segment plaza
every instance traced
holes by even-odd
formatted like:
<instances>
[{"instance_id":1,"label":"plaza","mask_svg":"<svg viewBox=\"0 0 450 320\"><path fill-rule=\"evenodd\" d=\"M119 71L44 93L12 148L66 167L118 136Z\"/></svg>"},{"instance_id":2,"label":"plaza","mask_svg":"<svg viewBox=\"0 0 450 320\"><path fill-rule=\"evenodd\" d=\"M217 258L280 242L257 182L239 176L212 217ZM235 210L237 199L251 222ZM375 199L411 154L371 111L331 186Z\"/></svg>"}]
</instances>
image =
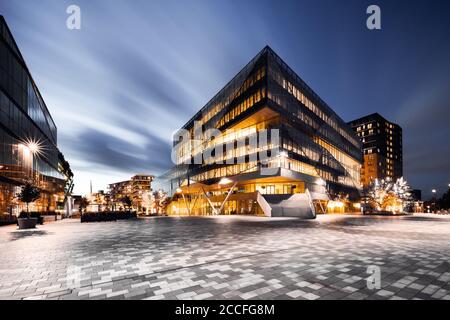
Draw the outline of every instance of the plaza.
<instances>
[{"instance_id":1,"label":"plaza","mask_svg":"<svg viewBox=\"0 0 450 320\"><path fill-rule=\"evenodd\" d=\"M374 217L343 215L320 215L314 220L301 220L293 218L271 218L247 216L183 217L162 217L113 222L81 224L79 220L69 219L43 225L34 230L19 231L15 226L0 227L0 299L300 299L305 300L328 299L450 299L450 216L417 214L413 216L391 217ZM381 288L370 289L367 285L368 267L380 267Z\"/></svg>"}]
</instances>

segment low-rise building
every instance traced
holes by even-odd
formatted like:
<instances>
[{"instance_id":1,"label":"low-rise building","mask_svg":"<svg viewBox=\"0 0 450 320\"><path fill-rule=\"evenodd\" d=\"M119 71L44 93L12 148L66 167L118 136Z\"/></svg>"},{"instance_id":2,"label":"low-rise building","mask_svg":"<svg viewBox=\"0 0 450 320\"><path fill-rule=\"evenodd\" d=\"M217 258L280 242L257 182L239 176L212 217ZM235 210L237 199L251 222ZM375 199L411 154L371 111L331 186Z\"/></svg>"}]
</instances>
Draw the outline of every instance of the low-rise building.
<instances>
[{"instance_id":1,"label":"low-rise building","mask_svg":"<svg viewBox=\"0 0 450 320\"><path fill-rule=\"evenodd\" d=\"M127 197L131 200L133 209L140 213L145 213L149 211L151 204L151 194L152 190L151 186L154 176L146 174L137 174L129 180L113 183L109 185L109 197L111 204L113 210L125 209L128 205L126 202Z\"/></svg>"}]
</instances>

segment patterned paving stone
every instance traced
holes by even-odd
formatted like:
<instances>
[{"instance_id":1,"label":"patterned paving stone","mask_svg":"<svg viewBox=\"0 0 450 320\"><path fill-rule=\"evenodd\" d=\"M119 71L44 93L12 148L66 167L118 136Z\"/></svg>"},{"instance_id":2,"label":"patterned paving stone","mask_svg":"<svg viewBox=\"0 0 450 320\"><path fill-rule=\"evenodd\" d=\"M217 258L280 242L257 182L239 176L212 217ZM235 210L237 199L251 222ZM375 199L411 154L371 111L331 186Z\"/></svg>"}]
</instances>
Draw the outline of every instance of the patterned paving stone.
<instances>
[{"instance_id":1,"label":"patterned paving stone","mask_svg":"<svg viewBox=\"0 0 450 320\"><path fill-rule=\"evenodd\" d=\"M18 231L14 226L0 227L0 299L268 299L450 299L450 217L419 215L408 217L369 217L338 215L328 215L309 221L285 218L232 217L176 218L155 218L109 223L82 224L74 220L67 220L42 226L38 230ZM380 268L381 288L368 289L368 266Z\"/></svg>"}]
</instances>

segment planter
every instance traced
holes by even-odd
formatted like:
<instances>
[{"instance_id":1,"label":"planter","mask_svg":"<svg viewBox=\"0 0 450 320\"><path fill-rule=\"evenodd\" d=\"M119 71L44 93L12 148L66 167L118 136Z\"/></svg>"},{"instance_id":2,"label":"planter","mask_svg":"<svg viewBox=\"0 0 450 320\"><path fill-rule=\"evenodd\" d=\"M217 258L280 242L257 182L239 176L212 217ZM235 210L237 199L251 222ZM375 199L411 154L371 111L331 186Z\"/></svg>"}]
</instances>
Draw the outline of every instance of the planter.
<instances>
[{"instance_id":1,"label":"planter","mask_svg":"<svg viewBox=\"0 0 450 320\"><path fill-rule=\"evenodd\" d=\"M38 219L36 218L19 218L18 221L19 229L32 229L36 228L36 223L37 225Z\"/></svg>"},{"instance_id":2,"label":"planter","mask_svg":"<svg viewBox=\"0 0 450 320\"><path fill-rule=\"evenodd\" d=\"M83 213L81 216L81 221L82 223L87 222L107 222L111 221L124 220L134 219L138 218L136 212L119 212L109 211L106 211L102 212L91 212Z\"/></svg>"}]
</instances>

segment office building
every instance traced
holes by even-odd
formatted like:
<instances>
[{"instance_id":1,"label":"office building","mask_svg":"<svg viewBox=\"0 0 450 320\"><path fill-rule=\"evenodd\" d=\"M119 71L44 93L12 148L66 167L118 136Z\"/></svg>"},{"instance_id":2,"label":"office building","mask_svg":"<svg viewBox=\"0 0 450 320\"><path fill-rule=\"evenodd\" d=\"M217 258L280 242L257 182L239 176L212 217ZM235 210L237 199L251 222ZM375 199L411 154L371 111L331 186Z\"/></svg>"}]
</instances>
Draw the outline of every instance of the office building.
<instances>
[{"instance_id":1,"label":"office building","mask_svg":"<svg viewBox=\"0 0 450 320\"><path fill-rule=\"evenodd\" d=\"M30 205L30 211L54 211L62 208L73 186L72 180L73 176L69 163L65 160L57 145L57 128L43 99L31 75L23 57L3 17L0 15L0 214L5 213L18 215L25 206L15 198L21 187L28 181L41 189L41 198Z\"/></svg>"},{"instance_id":2,"label":"office building","mask_svg":"<svg viewBox=\"0 0 450 320\"><path fill-rule=\"evenodd\" d=\"M359 211L360 185L360 173L362 161L361 143L354 132L271 48L266 47L254 58L175 135L173 156L176 166L161 177L169 180L173 198L167 209L169 215L196 215L241 214L273 216L287 216L314 218L317 213ZM215 132L213 137L207 132Z\"/></svg>"}]
</instances>

